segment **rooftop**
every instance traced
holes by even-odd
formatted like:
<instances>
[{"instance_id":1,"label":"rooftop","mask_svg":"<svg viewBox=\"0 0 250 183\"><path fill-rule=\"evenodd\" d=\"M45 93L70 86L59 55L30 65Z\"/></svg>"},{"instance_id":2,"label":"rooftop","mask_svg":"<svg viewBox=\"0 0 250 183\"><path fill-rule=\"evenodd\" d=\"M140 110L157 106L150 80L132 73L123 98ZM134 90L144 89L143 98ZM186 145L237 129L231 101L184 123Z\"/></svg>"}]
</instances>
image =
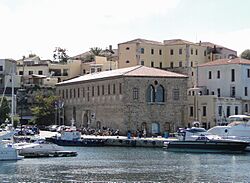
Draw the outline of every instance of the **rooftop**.
<instances>
[{"instance_id":1,"label":"rooftop","mask_svg":"<svg viewBox=\"0 0 250 183\"><path fill-rule=\"evenodd\" d=\"M201 44L199 45L213 48L215 47L219 48L223 48L233 51L237 52L236 51L225 47L220 45L209 42L201 42L196 44Z\"/></svg>"},{"instance_id":2,"label":"rooftop","mask_svg":"<svg viewBox=\"0 0 250 183\"><path fill-rule=\"evenodd\" d=\"M164 40L164 45L171 45L186 44L195 44L195 43L188 41L180 39L172 39L170 40Z\"/></svg>"},{"instance_id":3,"label":"rooftop","mask_svg":"<svg viewBox=\"0 0 250 183\"><path fill-rule=\"evenodd\" d=\"M70 80L64 81L57 84L58 85L68 84L76 82L87 81L105 78L109 78L113 77L124 76L144 77L155 77L174 78L185 78L188 76L180 74L163 70L160 69L143 66L133 66L135 67L131 67L113 70L109 71L105 71L101 72L88 74L74 78Z\"/></svg>"},{"instance_id":4,"label":"rooftop","mask_svg":"<svg viewBox=\"0 0 250 183\"><path fill-rule=\"evenodd\" d=\"M213 66L222 65L237 64L245 64L250 65L250 60L248 60L240 58L235 58L233 59L219 59L214 61L208 62L204 64L199 65L199 67Z\"/></svg>"},{"instance_id":5,"label":"rooftop","mask_svg":"<svg viewBox=\"0 0 250 183\"><path fill-rule=\"evenodd\" d=\"M123 44L136 43L141 43L150 44L159 45L163 45L163 43L161 42L149 40L139 38L137 39L136 39L129 41L121 43L119 44Z\"/></svg>"}]
</instances>

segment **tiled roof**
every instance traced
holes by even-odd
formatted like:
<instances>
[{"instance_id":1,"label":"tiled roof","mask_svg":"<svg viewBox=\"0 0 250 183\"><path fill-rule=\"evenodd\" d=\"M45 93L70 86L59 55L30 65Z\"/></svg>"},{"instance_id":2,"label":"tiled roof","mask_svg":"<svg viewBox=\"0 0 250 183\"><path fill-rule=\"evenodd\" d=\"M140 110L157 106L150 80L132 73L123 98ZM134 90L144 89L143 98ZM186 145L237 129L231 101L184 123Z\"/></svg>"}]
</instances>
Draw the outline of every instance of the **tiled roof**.
<instances>
[{"instance_id":1,"label":"tiled roof","mask_svg":"<svg viewBox=\"0 0 250 183\"><path fill-rule=\"evenodd\" d=\"M163 43L161 42L149 40L139 38L137 39L136 39L129 41L121 43L118 44L122 44L137 43L143 43L150 44L159 45L163 45Z\"/></svg>"},{"instance_id":2,"label":"tiled roof","mask_svg":"<svg viewBox=\"0 0 250 183\"><path fill-rule=\"evenodd\" d=\"M135 67L131 67L113 70L109 71L106 71L95 73L85 75L69 80L58 83L57 85L68 84L76 82L86 81L100 79L104 78L108 78L121 76L125 76L144 77L157 77L172 78L170 77L179 78L185 78L188 76L180 74L179 74L172 72L166 71L159 69L143 66L133 66Z\"/></svg>"},{"instance_id":3,"label":"tiled roof","mask_svg":"<svg viewBox=\"0 0 250 183\"><path fill-rule=\"evenodd\" d=\"M169 40L164 40L164 45L171 45L186 44L195 44L195 43L180 39L173 39Z\"/></svg>"},{"instance_id":4,"label":"tiled roof","mask_svg":"<svg viewBox=\"0 0 250 183\"><path fill-rule=\"evenodd\" d=\"M219 45L209 42L201 42L196 44L201 44L199 45L204 46L214 48L215 45L217 48L223 48L233 51L237 52L234 50L230 49L223 46Z\"/></svg>"},{"instance_id":5,"label":"tiled roof","mask_svg":"<svg viewBox=\"0 0 250 183\"><path fill-rule=\"evenodd\" d=\"M199 67L212 66L222 65L235 64L249 64L250 66L250 60L248 60L240 58L236 58L234 59L220 59L213 61L208 62L204 64L199 65Z\"/></svg>"}]
</instances>

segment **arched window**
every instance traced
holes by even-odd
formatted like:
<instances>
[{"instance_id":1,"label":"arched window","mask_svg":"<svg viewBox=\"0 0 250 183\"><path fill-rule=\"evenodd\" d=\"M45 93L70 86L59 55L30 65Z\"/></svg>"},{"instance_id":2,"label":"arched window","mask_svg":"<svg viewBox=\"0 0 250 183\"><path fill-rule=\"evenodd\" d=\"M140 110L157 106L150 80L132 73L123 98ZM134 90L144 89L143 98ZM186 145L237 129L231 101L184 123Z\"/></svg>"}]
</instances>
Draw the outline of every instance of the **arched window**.
<instances>
[{"instance_id":1,"label":"arched window","mask_svg":"<svg viewBox=\"0 0 250 183\"><path fill-rule=\"evenodd\" d=\"M147 89L146 96L146 101L149 102L154 102L155 100L155 94L154 87L151 85L149 85Z\"/></svg>"},{"instance_id":2,"label":"arched window","mask_svg":"<svg viewBox=\"0 0 250 183\"><path fill-rule=\"evenodd\" d=\"M164 102L165 98L164 100L164 92L165 94L163 86L161 85L160 84L157 88L156 93L156 100L154 101L159 102Z\"/></svg>"}]
</instances>

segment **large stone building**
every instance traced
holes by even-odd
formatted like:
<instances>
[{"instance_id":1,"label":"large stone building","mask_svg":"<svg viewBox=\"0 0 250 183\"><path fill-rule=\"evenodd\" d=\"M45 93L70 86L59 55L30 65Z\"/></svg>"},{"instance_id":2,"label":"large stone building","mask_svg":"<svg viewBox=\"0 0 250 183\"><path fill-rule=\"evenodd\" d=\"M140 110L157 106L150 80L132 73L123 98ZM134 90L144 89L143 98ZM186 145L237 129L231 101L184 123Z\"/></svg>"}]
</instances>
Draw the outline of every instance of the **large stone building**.
<instances>
[{"instance_id":1,"label":"large stone building","mask_svg":"<svg viewBox=\"0 0 250 183\"><path fill-rule=\"evenodd\" d=\"M187 77L184 75L149 67L141 66L132 67L84 75L67 81L62 82L56 85L58 94L64 102L65 123L69 124L73 120L79 128L87 127L99 129L105 127L116 129L120 129L121 134L125 135L128 131L135 132L137 129L146 131L148 135L159 135L166 131L171 132L175 131L177 127L183 127L184 123L187 100Z\"/></svg>"}]
</instances>

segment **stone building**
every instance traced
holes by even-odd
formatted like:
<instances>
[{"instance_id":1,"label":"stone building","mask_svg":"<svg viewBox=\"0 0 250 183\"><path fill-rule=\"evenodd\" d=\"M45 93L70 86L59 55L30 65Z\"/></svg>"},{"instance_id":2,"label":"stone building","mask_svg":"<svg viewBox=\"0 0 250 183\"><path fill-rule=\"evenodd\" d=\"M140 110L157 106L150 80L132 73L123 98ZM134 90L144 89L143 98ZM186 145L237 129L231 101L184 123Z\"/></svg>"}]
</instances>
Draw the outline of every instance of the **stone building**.
<instances>
[{"instance_id":1,"label":"stone building","mask_svg":"<svg viewBox=\"0 0 250 183\"><path fill-rule=\"evenodd\" d=\"M166 132L171 132L175 131L177 127L183 127L186 116L185 112L187 104L187 77L184 75L145 66L135 66L132 67L84 75L70 80L59 83L56 86L57 93L61 98L64 104L64 123L69 124L73 120L78 128L89 128L101 129L105 127L113 129L119 129L123 136L129 131L133 133L137 130L146 132L147 136L156 135L160 135Z\"/></svg>"}]
</instances>

